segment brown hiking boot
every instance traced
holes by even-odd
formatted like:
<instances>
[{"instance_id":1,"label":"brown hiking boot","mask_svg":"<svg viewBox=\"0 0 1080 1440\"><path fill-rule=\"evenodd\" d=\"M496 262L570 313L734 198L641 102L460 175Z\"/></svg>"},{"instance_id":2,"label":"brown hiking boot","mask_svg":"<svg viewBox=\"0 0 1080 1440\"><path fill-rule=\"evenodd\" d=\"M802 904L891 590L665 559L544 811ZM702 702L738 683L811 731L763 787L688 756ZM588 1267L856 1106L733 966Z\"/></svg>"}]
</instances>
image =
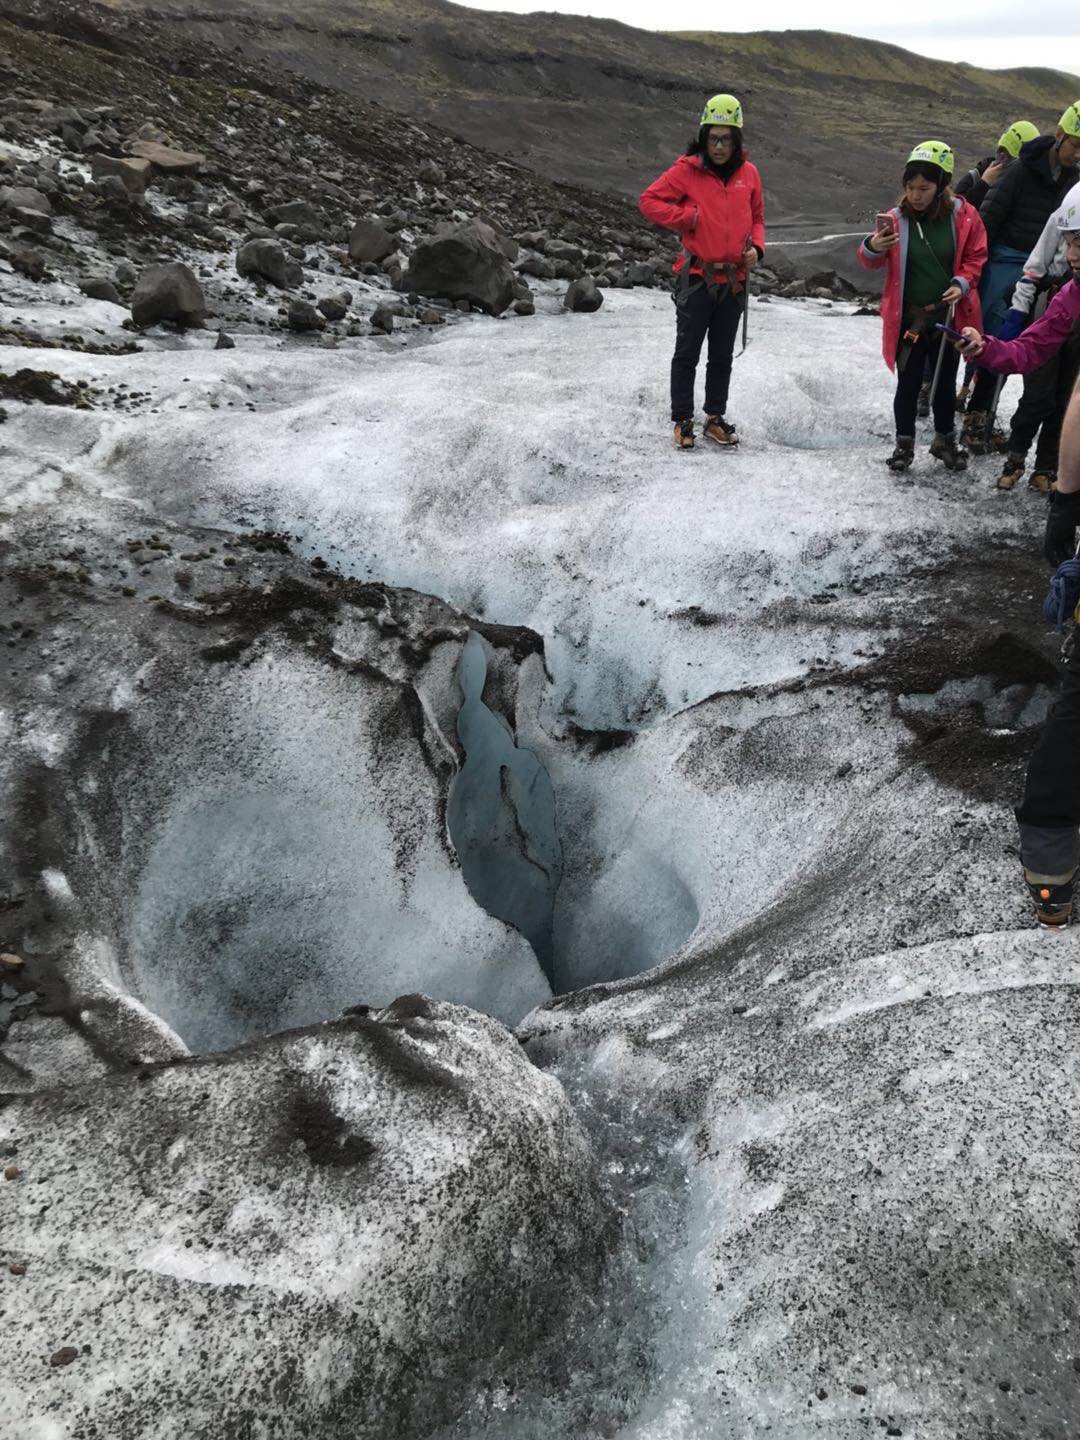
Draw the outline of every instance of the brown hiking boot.
<instances>
[{"instance_id":1,"label":"brown hiking boot","mask_svg":"<svg viewBox=\"0 0 1080 1440\"><path fill-rule=\"evenodd\" d=\"M1037 469L1030 474L1028 484L1029 488L1041 494L1049 494L1057 478L1056 471L1052 471Z\"/></svg>"},{"instance_id":2,"label":"brown hiking boot","mask_svg":"<svg viewBox=\"0 0 1080 1440\"><path fill-rule=\"evenodd\" d=\"M988 433L988 417L985 411L969 411L965 415L962 433L962 443L970 454L979 456L991 453L992 447L992 440Z\"/></svg>"},{"instance_id":3,"label":"brown hiking boot","mask_svg":"<svg viewBox=\"0 0 1080 1440\"><path fill-rule=\"evenodd\" d=\"M1011 490L1023 476L1025 465L1025 456L1010 452L1004 465L1003 470L996 483L996 488L1003 490Z\"/></svg>"},{"instance_id":4,"label":"brown hiking boot","mask_svg":"<svg viewBox=\"0 0 1080 1440\"><path fill-rule=\"evenodd\" d=\"M708 416L703 431L705 437L721 445L728 446L736 446L740 442L735 427L719 416Z\"/></svg>"},{"instance_id":5,"label":"brown hiking boot","mask_svg":"<svg viewBox=\"0 0 1080 1440\"><path fill-rule=\"evenodd\" d=\"M674 443L677 448L686 450L694 448L695 444L694 426L692 419L676 422L674 429Z\"/></svg>"}]
</instances>

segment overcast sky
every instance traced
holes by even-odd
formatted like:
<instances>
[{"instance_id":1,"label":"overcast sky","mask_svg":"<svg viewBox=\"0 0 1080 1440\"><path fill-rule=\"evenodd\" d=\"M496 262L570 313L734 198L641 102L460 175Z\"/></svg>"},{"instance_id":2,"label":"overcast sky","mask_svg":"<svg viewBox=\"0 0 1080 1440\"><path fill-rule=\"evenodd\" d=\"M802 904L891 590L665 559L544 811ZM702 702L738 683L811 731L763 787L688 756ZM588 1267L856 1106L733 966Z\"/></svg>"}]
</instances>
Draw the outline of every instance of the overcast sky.
<instances>
[{"instance_id":1,"label":"overcast sky","mask_svg":"<svg viewBox=\"0 0 1080 1440\"><path fill-rule=\"evenodd\" d=\"M521 12L544 10L603 16L647 29L720 30L727 25L736 30L819 28L881 39L927 55L994 68L1037 65L1060 69L1080 77L1080 9L1075 0L1009 0L991 0L986 5L974 0L905 0L900 18L898 6L868 6L855 0L822 0L810 10L796 0L774 0L765 13L749 11L748 23L734 23L732 4L710 4L705 0L579 0L575 3L554 0L464 0L473 8ZM1062 107L1080 96L1080 85L1076 96L1065 97Z\"/></svg>"}]
</instances>

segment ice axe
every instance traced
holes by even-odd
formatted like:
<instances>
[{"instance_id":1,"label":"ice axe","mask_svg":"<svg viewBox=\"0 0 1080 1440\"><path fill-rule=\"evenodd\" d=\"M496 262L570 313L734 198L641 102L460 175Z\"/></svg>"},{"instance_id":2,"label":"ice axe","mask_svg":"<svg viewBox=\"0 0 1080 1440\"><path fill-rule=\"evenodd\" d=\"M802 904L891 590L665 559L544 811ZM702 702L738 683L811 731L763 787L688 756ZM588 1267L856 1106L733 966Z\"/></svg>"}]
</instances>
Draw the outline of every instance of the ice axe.
<instances>
[{"instance_id":1,"label":"ice axe","mask_svg":"<svg viewBox=\"0 0 1080 1440\"><path fill-rule=\"evenodd\" d=\"M992 399L987 411L985 433L985 438L988 449L993 449L994 425L999 404L1001 394L1006 378L1006 374L999 374L997 377Z\"/></svg>"},{"instance_id":2,"label":"ice axe","mask_svg":"<svg viewBox=\"0 0 1080 1440\"><path fill-rule=\"evenodd\" d=\"M940 338L940 342L929 397L929 405L932 412L934 400L938 386L943 365L946 338L943 333ZM948 308L946 320L946 324L951 328L957 303L953 302Z\"/></svg>"},{"instance_id":3,"label":"ice axe","mask_svg":"<svg viewBox=\"0 0 1080 1440\"><path fill-rule=\"evenodd\" d=\"M748 319L750 284L750 274L747 270L744 286L742 319L741 326L741 344L740 355L745 352L748 344ZM747 235L744 245L744 254L753 245L752 234Z\"/></svg>"}]
</instances>

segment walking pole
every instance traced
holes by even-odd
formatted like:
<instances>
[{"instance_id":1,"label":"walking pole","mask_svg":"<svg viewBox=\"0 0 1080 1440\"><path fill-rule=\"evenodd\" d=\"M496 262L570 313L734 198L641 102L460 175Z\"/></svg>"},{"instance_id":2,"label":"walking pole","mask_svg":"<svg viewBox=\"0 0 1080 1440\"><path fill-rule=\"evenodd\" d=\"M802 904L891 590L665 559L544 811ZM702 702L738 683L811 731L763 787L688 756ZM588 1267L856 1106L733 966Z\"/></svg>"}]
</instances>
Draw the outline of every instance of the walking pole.
<instances>
[{"instance_id":1,"label":"walking pole","mask_svg":"<svg viewBox=\"0 0 1080 1440\"><path fill-rule=\"evenodd\" d=\"M945 346L947 342L947 338L943 333L940 338L939 350L930 391L929 403L931 411L938 386L943 364ZM948 308L946 322L951 328L956 306L954 301Z\"/></svg>"},{"instance_id":2,"label":"walking pole","mask_svg":"<svg viewBox=\"0 0 1080 1440\"><path fill-rule=\"evenodd\" d=\"M987 412L985 436L986 442L989 449L993 449L993 442L994 424L1002 390L1007 376L1001 373L997 378L990 407Z\"/></svg>"}]
</instances>

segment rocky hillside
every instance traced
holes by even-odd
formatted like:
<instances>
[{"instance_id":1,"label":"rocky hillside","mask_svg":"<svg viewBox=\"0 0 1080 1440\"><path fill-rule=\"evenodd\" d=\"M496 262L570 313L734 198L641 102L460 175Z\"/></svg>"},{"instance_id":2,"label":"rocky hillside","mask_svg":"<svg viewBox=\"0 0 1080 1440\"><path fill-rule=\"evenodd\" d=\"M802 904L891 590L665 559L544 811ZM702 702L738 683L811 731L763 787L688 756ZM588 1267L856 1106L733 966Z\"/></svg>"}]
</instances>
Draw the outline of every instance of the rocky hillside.
<instances>
[{"instance_id":1,"label":"rocky hillside","mask_svg":"<svg viewBox=\"0 0 1080 1440\"><path fill-rule=\"evenodd\" d=\"M239 55L304 76L467 137L472 143L517 159L547 177L625 193L639 190L681 147L704 94L732 88L745 100L752 152L763 167L772 217L826 227L872 214L896 178L896 156L912 144L912 127L928 127L950 139L964 158L981 156L1007 120L1021 114L1048 126L1080 91L1080 79L1047 69L994 72L916 57L894 46L817 31L723 35L665 35L598 19L554 14L493 14L435 0L306 0L303 5L271 0L114 0L108 7L80 4L71 21L73 35L106 26L116 42L152 52L183 34L206 56ZM4 0L0 7L25 14L36 0Z\"/></svg>"}]
</instances>

